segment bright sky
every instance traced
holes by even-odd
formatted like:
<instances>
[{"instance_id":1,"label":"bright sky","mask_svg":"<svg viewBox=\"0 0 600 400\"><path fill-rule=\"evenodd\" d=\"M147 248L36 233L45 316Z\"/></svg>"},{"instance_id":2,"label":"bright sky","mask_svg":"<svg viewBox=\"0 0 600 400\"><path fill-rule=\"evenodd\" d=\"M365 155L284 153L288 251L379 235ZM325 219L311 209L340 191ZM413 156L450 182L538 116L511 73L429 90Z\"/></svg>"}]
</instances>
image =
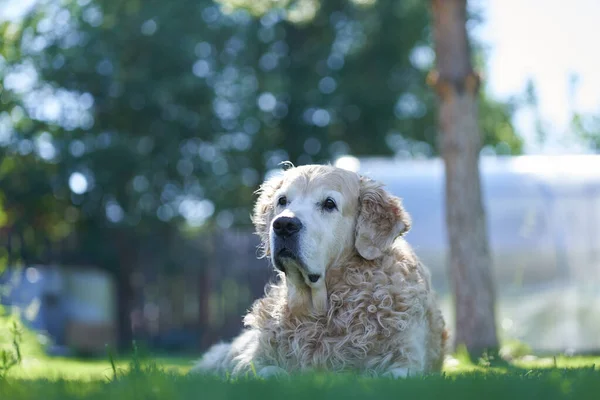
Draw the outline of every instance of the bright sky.
<instances>
[{"instance_id":1,"label":"bright sky","mask_svg":"<svg viewBox=\"0 0 600 400\"><path fill-rule=\"evenodd\" d=\"M493 97L502 98L523 93L528 79L532 79L537 89L542 115L550 137L550 143L542 149L535 145L532 115L525 111L516 116L515 123L519 132L526 137L526 152L580 152L581 148L566 146L570 133L567 126L571 107L578 111L600 114L600 4L599 0L493 0L470 0L471 4L483 10L485 18L483 26L472 32L490 48L486 78ZM36 0L11 0L4 5L13 4L2 10L6 16L13 17ZM572 73L578 74L579 80L574 98L570 93L569 78Z\"/></svg>"},{"instance_id":2,"label":"bright sky","mask_svg":"<svg viewBox=\"0 0 600 400\"><path fill-rule=\"evenodd\" d=\"M577 151L576 147L568 150L558 141L569 136L567 124L569 119L571 106L578 111L600 114L600 0L478 0L473 2L485 12L485 24L475 33L490 47L487 76L489 87L493 96L501 98L524 92L527 79L531 78L537 88L541 111L547 127L551 128L552 142L545 151L556 152ZM518 115L515 122L521 133L529 140L534 136L531 118L525 113ZM574 72L580 77L572 105L569 84L569 75ZM541 150L535 146L528 146L527 150L533 152Z\"/></svg>"}]
</instances>

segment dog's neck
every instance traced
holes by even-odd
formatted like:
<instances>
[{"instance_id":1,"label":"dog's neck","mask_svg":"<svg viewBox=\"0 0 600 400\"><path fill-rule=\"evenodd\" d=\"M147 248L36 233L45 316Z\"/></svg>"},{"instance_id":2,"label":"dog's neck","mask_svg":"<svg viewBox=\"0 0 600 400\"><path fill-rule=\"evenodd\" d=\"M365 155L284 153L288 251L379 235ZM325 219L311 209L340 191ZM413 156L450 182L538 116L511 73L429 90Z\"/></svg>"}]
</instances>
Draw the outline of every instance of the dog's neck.
<instances>
[{"instance_id":1,"label":"dog's neck","mask_svg":"<svg viewBox=\"0 0 600 400\"><path fill-rule=\"evenodd\" d=\"M325 315L328 310L328 297L325 277L321 278L318 282L310 286L300 280L286 276L285 279L287 290L287 304L291 313L298 316L305 315Z\"/></svg>"},{"instance_id":2,"label":"dog's neck","mask_svg":"<svg viewBox=\"0 0 600 400\"><path fill-rule=\"evenodd\" d=\"M332 276L334 281L339 281L339 275L345 266L353 259L360 256L357 252L353 252L345 257L338 257L326 270L326 274L316 283L310 286L306 284L299 272L294 270L288 271L288 275L282 275L282 278L285 282L287 289L287 304L291 313L298 316L305 315L314 315L312 316L327 315L329 308L329 291L331 290Z\"/></svg>"}]
</instances>

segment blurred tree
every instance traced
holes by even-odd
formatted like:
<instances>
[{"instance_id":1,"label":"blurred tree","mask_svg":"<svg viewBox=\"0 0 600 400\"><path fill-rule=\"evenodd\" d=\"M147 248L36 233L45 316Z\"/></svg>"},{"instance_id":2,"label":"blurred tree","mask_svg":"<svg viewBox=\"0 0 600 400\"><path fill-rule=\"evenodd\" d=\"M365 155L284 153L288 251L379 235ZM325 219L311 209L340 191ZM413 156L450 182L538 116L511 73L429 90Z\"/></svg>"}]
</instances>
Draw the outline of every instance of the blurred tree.
<instances>
[{"instance_id":1,"label":"blurred tree","mask_svg":"<svg viewBox=\"0 0 600 400\"><path fill-rule=\"evenodd\" d=\"M417 2L336 0L320 5L311 1L295 2L292 12L270 11L257 21L241 10L225 16L211 1L181 1L171 5L153 1L122 4L113 0L42 1L21 24L5 23L3 52L14 56L5 57L6 92L20 95L21 105L2 104L7 127L14 121L3 148L7 152L37 140L46 151L37 157L42 165L56 165L53 190L57 197L71 200L71 220L101 214L108 222L153 231L156 223L183 223L197 227L214 220L222 226L249 223L248 213L253 191L266 170L289 158L295 163L320 162L348 152L358 155L393 154L428 156L436 154L435 99L426 88L425 75L434 57L429 46L426 7ZM510 108L485 100L486 144L520 152L521 144L510 123ZM293 24L286 21L302 10L314 9L309 23ZM251 10L266 10L254 2Z\"/></svg>"},{"instance_id":2,"label":"blurred tree","mask_svg":"<svg viewBox=\"0 0 600 400\"><path fill-rule=\"evenodd\" d=\"M426 3L413 1L353 0L275 2L221 1L225 13L211 0L150 1L83 0L39 0L22 21L3 22L0 43L0 76L4 88L0 99L0 222L5 242L11 242L10 253L28 261L53 262L59 255L48 251L60 243L61 262L97 264L119 275L122 335L127 331L132 290L130 281L140 244L159 238L170 239L183 232L248 225L254 190L267 171L286 159L298 164L327 161L342 154L367 155L430 156L437 154L436 99L424 83L433 59ZM522 144L511 125L509 106L483 99L484 143L501 152L520 153ZM166 270L178 267L165 249L162 262Z\"/></svg>"},{"instance_id":3,"label":"blurred tree","mask_svg":"<svg viewBox=\"0 0 600 400\"><path fill-rule=\"evenodd\" d=\"M53 240L64 238L70 230L61 213L61 205L55 201L52 191L52 177L58 168L57 164L41 162L39 156L40 149L44 147L44 141L51 137L50 133L44 130L47 125L28 118L19 98L19 91L6 90L6 85L11 86L8 65L21 57L20 49L12 43L18 34L9 23L0 25L0 35L3 39L0 43L0 244L0 274L7 265L16 263L25 258L35 262L43 258L48 250L47 244ZM21 140L13 142L14 131L19 131Z\"/></svg>"},{"instance_id":4,"label":"blurred tree","mask_svg":"<svg viewBox=\"0 0 600 400\"><path fill-rule=\"evenodd\" d=\"M487 350L495 352L499 349L496 326L495 309L495 291L491 269L491 261L484 208L482 202L479 169L479 156L482 144L482 137L479 126L477 93L479 89L480 77L473 69L468 35L466 29L467 15L467 0L432 0L432 18L436 56L436 71L432 72L430 82L435 88L441 100L439 121L441 154L445 165L446 201L446 214L450 251L449 268L455 300L455 346L464 345L472 356L477 357Z\"/></svg>"},{"instance_id":5,"label":"blurred tree","mask_svg":"<svg viewBox=\"0 0 600 400\"><path fill-rule=\"evenodd\" d=\"M580 82L580 77L576 74L571 74L568 84L569 92L569 109L571 116L571 122L570 124L571 130L575 135L575 139L582 143L586 147L596 153L600 153L600 113L584 113L576 111L576 99Z\"/></svg>"},{"instance_id":6,"label":"blurred tree","mask_svg":"<svg viewBox=\"0 0 600 400\"><path fill-rule=\"evenodd\" d=\"M600 153L600 115L573 113L571 121L571 125L573 132L578 140L582 141L587 147L596 153Z\"/></svg>"}]
</instances>

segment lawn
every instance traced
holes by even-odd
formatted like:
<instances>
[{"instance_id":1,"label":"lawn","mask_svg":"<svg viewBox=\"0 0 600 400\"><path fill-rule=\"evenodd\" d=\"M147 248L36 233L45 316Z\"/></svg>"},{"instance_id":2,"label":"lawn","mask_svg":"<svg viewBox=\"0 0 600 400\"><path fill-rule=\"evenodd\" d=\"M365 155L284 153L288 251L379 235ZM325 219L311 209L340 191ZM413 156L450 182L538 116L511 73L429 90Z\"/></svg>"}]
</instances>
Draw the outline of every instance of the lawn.
<instances>
[{"instance_id":1,"label":"lawn","mask_svg":"<svg viewBox=\"0 0 600 400\"><path fill-rule=\"evenodd\" d=\"M84 399L88 400L219 399L259 399L274 398L287 400L304 399L399 399L514 399L600 399L600 357L532 357L530 349L520 343L505 342L501 354L509 361L483 359L471 361L464 351L459 351L447 360L442 374L398 380L365 378L346 374L311 374L284 379L263 380L251 377L234 380L224 380L187 375L195 357L160 356L148 354L134 343L132 355L122 358L104 357L97 359L81 359L49 357L45 353L36 334L26 329L22 329L4 317L4 328L0 331L0 377L0 400L57 400ZM4 372L9 358L21 354L21 361Z\"/></svg>"},{"instance_id":2,"label":"lawn","mask_svg":"<svg viewBox=\"0 0 600 400\"><path fill-rule=\"evenodd\" d=\"M314 374L279 380L242 379L227 382L210 378L189 377L186 373L193 363L193 358L151 357L143 359L122 359L114 362L114 368L109 360L80 360L42 357L35 359L24 358L21 365L13 368L4 380L0 380L0 399L18 400L23 399L128 399L249 399L282 398L286 400L303 399L361 399L368 398L423 399L427 398L470 399L596 399L600 397L600 366L600 357L561 357L534 358L530 356L496 366L484 362L472 363L459 356L448 360L443 375L396 380L362 378L350 375Z\"/></svg>"},{"instance_id":3,"label":"lawn","mask_svg":"<svg viewBox=\"0 0 600 400\"><path fill-rule=\"evenodd\" d=\"M82 382L105 381L114 377L113 367L108 358L104 359L80 359L45 357L39 358L24 358L20 367L16 367L11 370L8 375L8 379L24 380L31 381L41 379L53 381L61 380ZM165 373L181 375L185 375L192 365L195 360L191 358L173 357L157 357L152 359ZM118 374L127 373L130 369L131 360L123 358L113 361Z\"/></svg>"}]
</instances>

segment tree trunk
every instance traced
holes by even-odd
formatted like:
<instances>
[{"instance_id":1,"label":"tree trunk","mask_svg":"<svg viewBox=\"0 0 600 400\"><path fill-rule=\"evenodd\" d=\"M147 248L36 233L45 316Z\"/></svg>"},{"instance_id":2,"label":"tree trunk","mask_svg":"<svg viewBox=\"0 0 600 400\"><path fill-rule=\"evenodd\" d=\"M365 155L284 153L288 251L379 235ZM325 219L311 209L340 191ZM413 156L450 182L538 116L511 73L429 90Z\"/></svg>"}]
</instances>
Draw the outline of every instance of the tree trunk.
<instances>
[{"instance_id":1,"label":"tree trunk","mask_svg":"<svg viewBox=\"0 0 600 400\"><path fill-rule=\"evenodd\" d=\"M117 304L118 346L119 350L126 352L132 350L132 344L133 336L131 315L134 292L131 281L132 266L134 265L135 259L134 252L136 248L131 242L125 233L119 233L115 235L115 244L117 251L119 265L115 275L117 280L116 284L117 296Z\"/></svg>"},{"instance_id":2,"label":"tree trunk","mask_svg":"<svg viewBox=\"0 0 600 400\"><path fill-rule=\"evenodd\" d=\"M450 249L449 260L449 270L454 294L455 318L454 347L464 345L472 356L480 355L485 351L495 352L498 348L495 315L495 297L484 207L482 201L479 168L479 155L482 141L478 121L478 102L479 78L472 68L470 49L466 28L466 0L432 0L433 27L437 70L431 74L429 83L436 89L440 100L439 120L440 138L440 150L445 166L446 218Z\"/></svg>"},{"instance_id":3,"label":"tree trunk","mask_svg":"<svg viewBox=\"0 0 600 400\"><path fill-rule=\"evenodd\" d=\"M215 240L222 237L220 231L217 237L207 235L205 239L210 245L203 247L203 254L204 264L199 274L199 310L199 325L200 329L199 342L199 347L201 351L207 350L213 342L214 335L213 328L210 323L210 305L211 289L213 282L214 261L217 253L215 250Z\"/></svg>"}]
</instances>

